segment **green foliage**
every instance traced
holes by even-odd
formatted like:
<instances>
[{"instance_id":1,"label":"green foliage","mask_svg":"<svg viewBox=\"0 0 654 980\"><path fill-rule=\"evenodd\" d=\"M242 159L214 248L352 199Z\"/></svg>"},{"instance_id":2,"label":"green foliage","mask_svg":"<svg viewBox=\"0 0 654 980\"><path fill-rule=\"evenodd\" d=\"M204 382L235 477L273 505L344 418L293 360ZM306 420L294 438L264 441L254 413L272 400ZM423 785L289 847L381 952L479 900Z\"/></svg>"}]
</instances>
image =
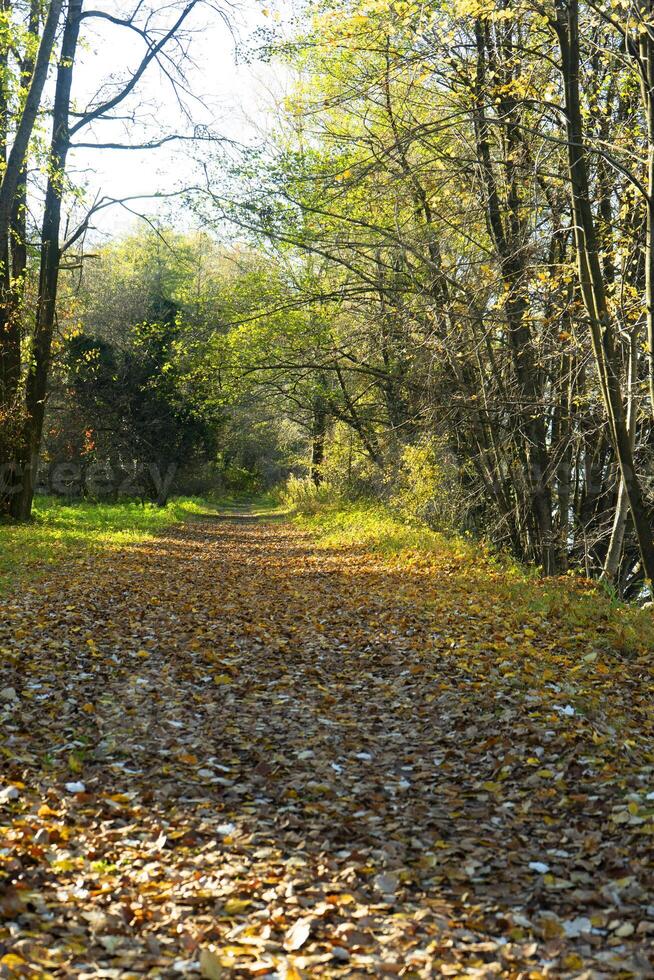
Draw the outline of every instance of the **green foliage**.
<instances>
[{"instance_id":1,"label":"green foliage","mask_svg":"<svg viewBox=\"0 0 654 980\"><path fill-rule=\"evenodd\" d=\"M448 455L448 447L444 440L425 438L416 443L402 447L399 464L395 473L390 495L390 504L407 519L422 522L434 529L451 532L461 526L463 509L462 494L456 465Z\"/></svg>"},{"instance_id":2,"label":"green foliage","mask_svg":"<svg viewBox=\"0 0 654 980\"><path fill-rule=\"evenodd\" d=\"M221 475L222 484L226 491L230 493L249 495L258 493L261 489L261 480L259 475L251 469L232 463L223 467Z\"/></svg>"},{"instance_id":3,"label":"green foliage","mask_svg":"<svg viewBox=\"0 0 654 980\"><path fill-rule=\"evenodd\" d=\"M464 505L456 467L448 457L446 446L438 440L425 438L417 443L399 447L399 459L396 465L388 464L382 472L362 451L343 427L336 427L330 438L324 463L321 469L322 480L317 484L308 477L290 476L282 492L282 500L298 514L313 514L319 512L327 505L354 505L358 501L372 508L371 513L378 515L384 513L390 521L392 513L402 525L415 524L446 533L454 533L462 526ZM386 509L376 509L375 501L386 500Z\"/></svg>"},{"instance_id":4,"label":"green foliage","mask_svg":"<svg viewBox=\"0 0 654 980\"><path fill-rule=\"evenodd\" d=\"M321 471L325 483L331 486L338 497L351 500L374 498L383 496L386 483L390 476L390 471L373 461L363 448L357 434L347 425L342 422L337 422L331 427L325 448L326 452L325 460Z\"/></svg>"},{"instance_id":5,"label":"green foliage","mask_svg":"<svg viewBox=\"0 0 654 980\"><path fill-rule=\"evenodd\" d=\"M296 513L304 515L322 513L326 505L342 503L342 496L331 483L323 482L317 485L313 480L308 477L303 478L291 475L280 494L283 504Z\"/></svg>"},{"instance_id":6,"label":"green foliage","mask_svg":"<svg viewBox=\"0 0 654 980\"><path fill-rule=\"evenodd\" d=\"M69 328L58 353L58 383L49 409L46 439L47 486L54 489L53 471L63 459L80 465L76 491L93 496L115 496L127 482L130 492L165 502L165 475L176 473L177 486L206 491L213 478L209 466L215 460L218 434L224 422L215 383L199 352L204 334L215 326L206 319L214 314L213 280L207 269L214 257L209 242L202 238L171 235L172 242L164 249L159 235L132 236L102 252L100 276L89 281L69 314ZM90 481L84 477L91 469L94 475Z\"/></svg>"}]
</instances>

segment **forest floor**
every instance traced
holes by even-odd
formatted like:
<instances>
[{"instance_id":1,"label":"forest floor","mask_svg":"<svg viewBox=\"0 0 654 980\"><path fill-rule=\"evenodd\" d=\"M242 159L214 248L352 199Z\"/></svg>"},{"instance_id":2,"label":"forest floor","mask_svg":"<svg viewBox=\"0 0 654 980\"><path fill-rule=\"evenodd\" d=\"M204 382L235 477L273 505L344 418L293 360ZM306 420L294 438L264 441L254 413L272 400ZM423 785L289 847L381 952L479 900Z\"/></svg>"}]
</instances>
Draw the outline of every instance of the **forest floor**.
<instances>
[{"instance_id":1,"label":"forest floor","mask_svg":"<svg viewBox=\"0 0 654 980\"><path fill-rule=\"evenodd\" d=\"M597 615L594 630L572 626L567 602L583 585L547 592L536 580L518 595L510 574L466 545L385 557L359 544L322 545L292 523L235 516L207 517L161 533L159 538L83 555L0 599L2 767L0 790L0 975L48 977L324 977L654 976L654 716L649 692L654 659L639 643L607 644L612 610Z\"/></svg>"}]
</instances>

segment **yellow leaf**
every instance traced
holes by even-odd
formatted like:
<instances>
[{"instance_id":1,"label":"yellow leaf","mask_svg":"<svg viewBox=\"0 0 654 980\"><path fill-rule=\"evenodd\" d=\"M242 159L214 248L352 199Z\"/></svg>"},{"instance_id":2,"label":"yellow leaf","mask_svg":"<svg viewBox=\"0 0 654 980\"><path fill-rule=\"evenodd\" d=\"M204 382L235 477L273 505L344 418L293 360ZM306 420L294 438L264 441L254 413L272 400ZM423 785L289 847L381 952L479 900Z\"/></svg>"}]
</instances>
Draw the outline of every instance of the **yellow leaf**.
<instances>
[{"instance_id":1,"label":"yellow leaf","mask_svg":"<svg viewBox=\"0 0 654 980\"><path fill-rule=\"evenodd\" d=\"M327 903L338 906L343 905L348 905L354 903L356 900L352 894L348 893L336 893L334 894L327 895L326 899Z\"/></svg>"},{"instance_id":2,"label":"yellow leaf","mask_svg":"<svg viewBox=\"0 0 654 980\"><path fill-rule=\"evenodd\" d=\"M18 970L25 966L26 962L23 958L16 954L10 953L6 953L0 960L1 965L10 971Z\"/></svg>"},{"instance_id":3,"label":"yellow leaf","mask_svg":"<svg viewBox=\"0 0 654 980\"><path fill-rule=\"evenodd\" d=\"M303 975L295 965L289 962L285 966L280 976L285 980L303 980Z\"/></svg>"},{"instance_id":4,"label":"yellow leaf","mask_svg":"<svg viewBox=\"0 0 654 980\"><path fill-rule=\"evenodd\" d=\"M232 899L228 899L223 906L224 913L228 915L234 915L242 913L252 904L251 900Z\"/></svg>"},{"instance_id":5,"label":"yellow leaf","mask_svg":"<svg viewBox=\"0 0 654 980\"><path fill-rule=\"evenodd\" d=\"M38 815L41 817L58 817L58 813L54 810L47 804L43 804L38 811Z\"/></svg>"},{"instance_id":6,"label":"yellow leaf","mask_svg":"<svg viewBox=\"0 0 654 980\"><path fill-rule=\"evenodd\" d=\"M66 858L62 858L52 862L51 866L54 871L66 873L75 870L79 864L76 859Z\"/></svg>"}]
</instances>

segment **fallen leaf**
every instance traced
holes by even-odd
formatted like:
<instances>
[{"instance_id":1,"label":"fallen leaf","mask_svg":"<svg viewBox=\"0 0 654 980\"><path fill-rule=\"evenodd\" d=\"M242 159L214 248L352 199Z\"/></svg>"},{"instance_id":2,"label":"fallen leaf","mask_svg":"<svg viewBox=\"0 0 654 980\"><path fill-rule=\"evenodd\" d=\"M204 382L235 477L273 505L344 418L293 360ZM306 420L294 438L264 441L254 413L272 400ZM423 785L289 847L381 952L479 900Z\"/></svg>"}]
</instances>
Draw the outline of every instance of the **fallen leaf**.
<instances>
[{"instance_id":1,"label":"fallen leaf","mask_svg":"<svg viewBox=\"0 0 654 980\"><path fill-rule=\"evenodd\" d=\"M205 948L200 951L199 959L200 971L200 975L207 980L221 980L228 975L215 951Z\"/></svg>"},{"instance_id":2,"label":"fallen leaf","mask_svg":"<svg viewBox=\"0 0 654 980\"><path fill-rule=\"evenodd\" d=\"M299 918L286 933L284 940L284 948L288 951L295 951L301 948L305 943L311 934L312 922L307 918Z\"/></svg>"}]
</instances>

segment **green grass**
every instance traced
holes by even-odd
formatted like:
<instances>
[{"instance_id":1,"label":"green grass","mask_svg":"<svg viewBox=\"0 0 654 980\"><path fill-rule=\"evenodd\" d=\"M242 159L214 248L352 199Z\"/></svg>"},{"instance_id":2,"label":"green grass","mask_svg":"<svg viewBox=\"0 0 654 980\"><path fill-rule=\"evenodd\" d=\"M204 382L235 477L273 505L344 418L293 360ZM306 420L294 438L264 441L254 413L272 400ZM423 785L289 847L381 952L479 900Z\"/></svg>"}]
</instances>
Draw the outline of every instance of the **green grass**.
<instances>
[{"instance_id":1,"label":"green grass","mask_svg":"<svg viewBox=\"0 0 654 980\"><path fill-rule=\"evenodd\" d=\"M298 526L312 534L318 543L326 547L361 547L388 557L410 552L439 553L478 554L481 546L466 537L448 537L419 524L406 521L388 508L376 503L338 504L321 506L310 513L296 513L293 520Z\"/></svg>"},{"instance_id":2,"label":"green grass","mask_svg":"<svg viewBox=\"0 0 654 980\"><path fill-rule=\"evenodd\" d=\"M456 580L468 587L471 596L483 594L511 613L528 621L535 616L542 620L564 624L571 636L601 637L600 645L628 655L654 655L654 628L652 608L642 608L619 601L598 583L573 574L552 578L541 577L537 569L523 565L508 556L499 555L483 543L469 536L440 534L426 527L407 522L386 507L376 504L327 504L308 513L295 513L293 520L298 526L311 534L320 547L342 549L362 549L379 555L396 565L420 567L437 577L445 564Z\"/></svg>"},{"instance_id":3,"label":"green grass","mask_svg":"<svg viewBox=\"0 0 654 980\"><path fill-rule=\"evenodd\" d=\"M175 498L164 508L127 501L114 504L81 502L65 503L55 498L41 497L35 501L33 522L23 525L0 524L0 593L22 578L30 578L57 562L71 560L90 551L118 547L150 539L172 525L213 509L215 505L209 505L196 498Z\"/></svg>"},{"instance_id":4,"label":"green grass","mask_svg":"<svg viewBox=\"0 0 654 980\"><path fill-rule=\"evenodd\" d=\"M306 512L296 511L293 515L294 523L312 535L320 546L328 548L357 548L366 550L400 562L407 562L446 559L473 566L481 565L487 569L500 570L507 583L523 585L539 579L538 570L524 566L507 555L500 555L485 543L468 534L446 534L435 531L423 524L406 519L388 506L374 502L352 503L343 502L326 504Z\"/></svg>"}]
</instances>

